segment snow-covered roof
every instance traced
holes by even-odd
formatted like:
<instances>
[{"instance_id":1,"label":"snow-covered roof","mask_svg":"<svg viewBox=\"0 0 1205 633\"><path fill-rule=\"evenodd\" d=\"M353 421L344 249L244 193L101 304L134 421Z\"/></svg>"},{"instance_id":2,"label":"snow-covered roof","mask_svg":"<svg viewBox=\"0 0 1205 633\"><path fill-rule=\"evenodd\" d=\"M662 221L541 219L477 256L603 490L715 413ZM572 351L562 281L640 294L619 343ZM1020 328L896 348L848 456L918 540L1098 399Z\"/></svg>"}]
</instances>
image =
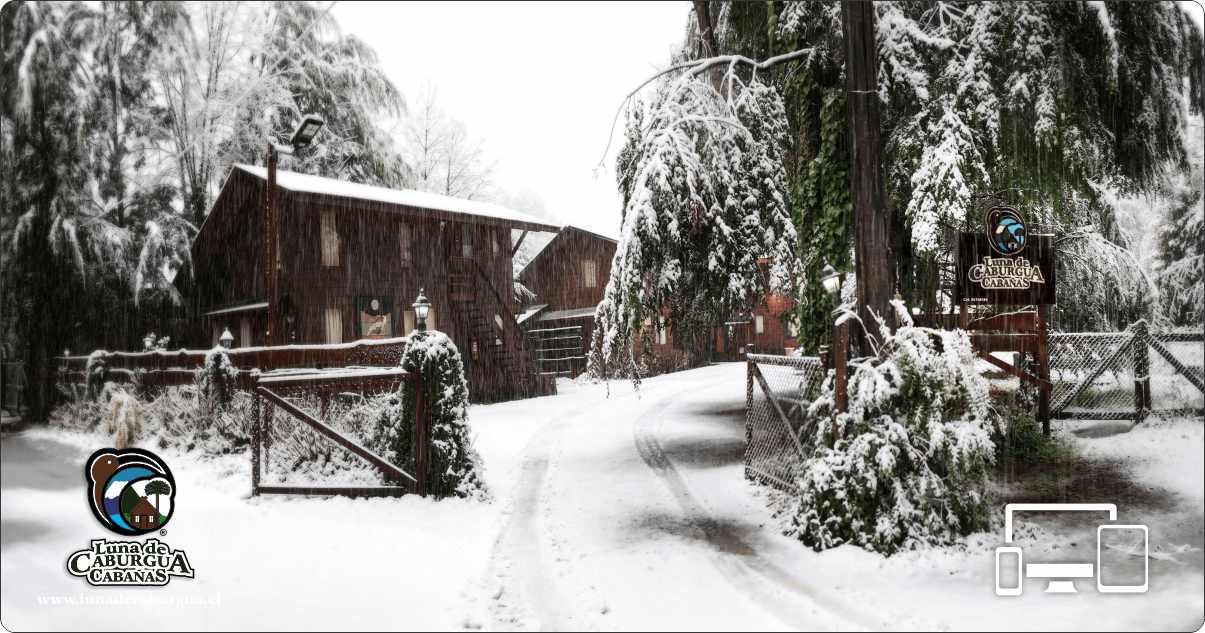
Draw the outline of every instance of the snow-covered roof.
<instances>
[{"instance_id":1,"label":"snow-covered roof","mask_svg":"<svg viewBox=\"0 0 1205 633\"><path fill-rule=\"evenodd\" d=\"M539 304L529 307L523 314L516 316L517 323L521 325L530 318L546 308L548 304Z\"/></svg>"},{"instance_id":2,"label":"snow-covered roof","mask_svg":"<svg viewBox=\"0 0 1205 633\"><path fill-rule=\"evenodd\" d=\"M262 302L256 303L233 307L215 310L203 313L203 316L213 316L232 313L247 311L266 310L269 306L269 302Z\"/></svg>"},{"instance_id":3,"label":"snow-covered roof","mask_svg":"<svg viewBox=\"0 0 1205 633\"><path fill-rule=\"evenodd\" d=\"M537 225L544 230L555 232L559 230L558 226L549 223L545 220L495 204L457 198L431 193L366 185L324 177L277 170L276 182L279 187L294 192L334 196L372 201L492 218L505 221ZM243 171L263 180L267 180L267 168L236 163L232 169Z\"/></svg>"},{"instance_id":4,"label":"snow-covered roof","mask_svg":"<svg viewBox=\"0 0 1205 633\"><path fill-rule=\"evenodd\" d=\"M547 321L572 318L593 317L596 311L597 307L591 307L575 309L548 312L538 317L537 321Z\"/></svg>"},{"instance_id":5,"label":"snow-covered roof","mask_svg":"<svg viewBox=\"0 0 1205 633\"><path fill-rule=\"evenodd\" d=\"M573 228L608 240L613 242L618 243L619 237L618 233L612 233L607 231L600 230L596 228L574 223L566 223L564 228Z\"/></svg>"}]
</instances>

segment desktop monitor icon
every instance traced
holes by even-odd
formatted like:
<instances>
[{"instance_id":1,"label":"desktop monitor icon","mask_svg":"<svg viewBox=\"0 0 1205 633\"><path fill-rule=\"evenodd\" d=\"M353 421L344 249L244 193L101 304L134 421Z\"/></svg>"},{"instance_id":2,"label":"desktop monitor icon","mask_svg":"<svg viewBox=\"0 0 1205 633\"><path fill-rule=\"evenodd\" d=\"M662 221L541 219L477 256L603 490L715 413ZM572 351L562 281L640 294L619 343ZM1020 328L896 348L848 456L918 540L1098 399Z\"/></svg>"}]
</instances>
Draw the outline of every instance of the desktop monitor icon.
<instances>
[{"instance_id":1,"label":"desktop monitor icon","mask_svg":"<svg viewBox=\"0 0 1205 633\"><path fill-rule=\"evenodd\" d=\"M1097 577L1097 590L1103 593L1145 593L1149 583L1149 533L1145 525L1100 525L1097 529L1097 559L1094 570L1092 563L1035 563L1023 564L1023 556L1021 548L1013 546L1004 546L996 548L995 588L997 595L1014 596L1022 594L1023 577L1051 579L1045 593L1076 593L1072 579ZM1099 574L1101 569L1102 532L1108 529L1141 530L1146 549L1144 553L1144 578L1142 585L1103 585ZM1116 521L1117 513L1115 504L1008 504L1006 508L1005 527L1005 543L1011 543L1013 534L1013 513L1020 511L1108 511L1110 521ZM1014 554L1017 558L1017 585L1013 587L1002 587L1000 582L1001 556Z\"/></svg>"}]
</instances>

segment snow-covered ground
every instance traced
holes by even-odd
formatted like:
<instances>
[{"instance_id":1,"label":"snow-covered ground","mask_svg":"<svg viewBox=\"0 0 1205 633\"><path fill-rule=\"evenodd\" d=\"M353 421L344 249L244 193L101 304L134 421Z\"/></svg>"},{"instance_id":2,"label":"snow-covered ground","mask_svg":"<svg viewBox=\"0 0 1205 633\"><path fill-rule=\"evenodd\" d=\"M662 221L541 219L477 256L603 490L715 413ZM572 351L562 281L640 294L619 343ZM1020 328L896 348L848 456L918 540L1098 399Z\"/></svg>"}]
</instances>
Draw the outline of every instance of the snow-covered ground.
<instances>
[{"instance_id":1,"label":"snow-covered ground","mask_svg":"<svg viewBox=\"0 0 1205 633\"><path fill-rule=\"evenodd\" d=\"M1176 502L1150 517L1120 508L1120 521L1151 525L1151 590L1138 595L1098 594L1091 579L1077 581L1078 594L1044 594L1044 581L1028 580L1020 598L994 595L994 552L1003 535L975 537L964 551L928 550L885 557L847 546L819 553L781 535L767 492L743 480L745 365L734 363L652 378L637 396L625 382L605 386L561 381L556 397L473 407L470 416L495 501L488 504L460 500L394 499L249 498L249 460L245 454L204 461L197 454L158 450L176 474L179 506L162 540L187 552L197 575L156 589L97 589L65 572L66 556L105 534L85 504L82 461L103 439L36 429L3 440L3 552L0 579L3 625L13 630L139 628L664 629L1196 629L1205 611L1205 575L1201 551L1205 437L1200 420L1159 421L1110 438L1075 439L1088 454L1127 461L1138 484L1168 491ZM1074 528L1052 521L1021 542L1029 562L1089 562L1051 552L1085 551ZM199 596L210 603L198 605L41 605L40 598Z\"/></svg>"}]
</instances>

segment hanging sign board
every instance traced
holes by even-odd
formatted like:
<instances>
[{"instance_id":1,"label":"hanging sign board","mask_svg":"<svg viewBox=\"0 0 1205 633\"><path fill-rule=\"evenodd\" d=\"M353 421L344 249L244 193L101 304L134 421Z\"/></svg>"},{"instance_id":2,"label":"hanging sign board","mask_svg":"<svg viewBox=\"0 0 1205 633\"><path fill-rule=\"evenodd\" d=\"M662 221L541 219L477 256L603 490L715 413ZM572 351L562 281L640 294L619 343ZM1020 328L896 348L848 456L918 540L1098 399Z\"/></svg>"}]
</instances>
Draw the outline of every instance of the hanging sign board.
<instances>
[{"instance_id":1,"label":"hanging sign board","mask_svg":"<svg viewBox=\"0 0 1205 633\"><path fill-rule=\"evenodd\" d=\"M955 262L956 284L956 303L1006 305L1046 305L1055 303L1055 278L1054 255L1051 237L1030 235L1024 217L1013 207L997 206L989 209L985 216L985 231L981 233L959 232L956 244Z\"/></svg>"}]
</instances>

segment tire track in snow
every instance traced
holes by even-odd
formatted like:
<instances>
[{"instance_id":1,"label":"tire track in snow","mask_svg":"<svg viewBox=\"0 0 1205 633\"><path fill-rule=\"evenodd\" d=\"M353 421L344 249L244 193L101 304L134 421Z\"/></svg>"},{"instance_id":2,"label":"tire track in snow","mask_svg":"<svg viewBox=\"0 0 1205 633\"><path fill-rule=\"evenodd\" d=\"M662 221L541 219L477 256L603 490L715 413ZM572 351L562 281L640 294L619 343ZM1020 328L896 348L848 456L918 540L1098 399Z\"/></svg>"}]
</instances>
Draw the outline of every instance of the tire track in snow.
<instances>
[{"instance_id":1,"label":"tire track in snow","mask_svg":"<svg viewBox=\"0 0 1205 633\"><path fill-rule=\"evenodd\" d=\"M596 627L596 623L571 605L576 604L601 602L582 595L590 593L593 588L578 587L577 596L566 595L566 588L553 569L555 561L564 559L560 540L552 532L552 527L542 511L548 496L547 481L555 474L556 450L566 429L578 415L598 410L598 405L587 405L559 414L545 422L524 449L524 459L511 503L510 516L495 545L489 567L489 614L496 628L516 630L579 630ZM638 394L614 394L604 406L610 405Z\"/></svg>"},{"instance_id":2,"label":"tire track in snow","mask_svg":"<svg viewBox=\"0 0 1205 633\"><path fill-rule=\"evenodd\" d=\"M884 623L874 623L859 616L856 611L818 598L805 581L765 559L732 528L712 516L692 492L685 478L674 465L657 440L655 430L661 416L668 407L684 397L710 387L705 385L662 400L637 419L633 426L634 441L638 452L646 464L667 487L682 509L689 524L703 536L703 540L714 548L711 559L724 578L751 600L789 626L801 630L849 628L851 624L866 628L882 627ZM783 591L795 599L782 599Z\"/></svg>"}]
</instances>

